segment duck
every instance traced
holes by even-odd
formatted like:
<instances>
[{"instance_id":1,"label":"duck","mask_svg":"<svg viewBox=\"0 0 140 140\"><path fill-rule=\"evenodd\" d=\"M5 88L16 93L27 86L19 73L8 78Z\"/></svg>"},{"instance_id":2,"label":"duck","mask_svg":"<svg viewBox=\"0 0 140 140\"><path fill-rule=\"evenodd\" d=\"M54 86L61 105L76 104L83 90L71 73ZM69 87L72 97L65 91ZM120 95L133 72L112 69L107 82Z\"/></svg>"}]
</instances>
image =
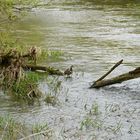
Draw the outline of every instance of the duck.
<instances>
[{"instance_id":1,"label":"duck","mask_svg":"<svg viewBox=\"0 0 140 140\"><path fill-rule=\"evenodd\" d=\"M73 65L71 65L70 68L69 68L64 71L64 75L70 76L73 72Z\"/></svg>"}]
</instances>

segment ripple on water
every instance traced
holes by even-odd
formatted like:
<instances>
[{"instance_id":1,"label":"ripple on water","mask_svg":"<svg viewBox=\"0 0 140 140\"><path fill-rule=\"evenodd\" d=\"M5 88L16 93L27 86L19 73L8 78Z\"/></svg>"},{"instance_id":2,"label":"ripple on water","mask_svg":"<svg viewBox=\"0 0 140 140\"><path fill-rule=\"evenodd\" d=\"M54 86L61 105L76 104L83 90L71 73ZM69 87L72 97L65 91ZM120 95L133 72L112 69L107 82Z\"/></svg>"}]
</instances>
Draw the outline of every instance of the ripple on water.
<instances>
[{"instance_id":1,"label":"ripple on water","mask_svg":"<svg viewBox=\"0 0 140 140\"><path fill-rule=\"evenodd\" d=\"M139 65L140 61L140 37L139 33L140 29L140 19L139 21L140 13L139 6L135 5L117 4L108 4L110 5L95 3L92 1L78 0L69 2L64 0L62 1L58 0L51 4L45 9L35 9L36 16L32 14L21 21L22 22L14 23L17 30L16 35L22 39L28 44L35 44L51 50L61 49L64 53L65 61L55 62L51 63L51 65L64 70L71 65L74 64L74 73L72 78L60 77L58 80L62 81L62 89L58 96L60 104L56 106L47 105L43 100L40 105L28 106L22 106L10 100L10 98L0 93L0 113L3 114L8 113L14 116L17 120L30 124L47 122L55 131L57 138L64 138L73 140L78 139L88 139L93 138L101 140L107 139L134 140L139 138L140 102L139 104L140 96L140 79L131 80L120 84L113 85L99 89L89 89L90 84L106 72L116 62L121 59L124 59L124 63L115 70L109 77L123 73L133 69ZM89 115L93 104L97 103L98 108L101 113L97 118L102 122L102 128L98 129L91 127L84 130L80 130L81 122L90 116L93 122L96 116ZM43 81L40 87L44 94L47 94L50 89L46 81ZM120 122L121 124L120 132L114 133L114 130L118 128ZM130 135L130 129L132 129L132 133Z\"/></svg>"}]
</instances>

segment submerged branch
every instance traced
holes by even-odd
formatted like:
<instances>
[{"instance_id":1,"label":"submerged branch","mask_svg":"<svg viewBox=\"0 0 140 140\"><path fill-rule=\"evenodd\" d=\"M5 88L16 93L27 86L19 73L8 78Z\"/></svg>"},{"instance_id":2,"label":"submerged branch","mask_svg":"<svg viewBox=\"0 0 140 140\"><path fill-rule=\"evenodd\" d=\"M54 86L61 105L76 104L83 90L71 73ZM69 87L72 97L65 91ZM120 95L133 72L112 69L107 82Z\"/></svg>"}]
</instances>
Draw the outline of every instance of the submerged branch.
<instances>
[{"instance_id":1,"label":"submerged branch","mask_svg":"<svg viewBox=\"0 0 140 140\"><path fill-rule=\"evenodd\" d=\"M140 76L140 67L136 68L135 70L131 71L128 72L112 78L104 80L96 81L92 84L90 88L98 88L103 87L109 85L120 83L124 81L131 80L132 79L139 78Z\"/></svg>"}]
</instances>

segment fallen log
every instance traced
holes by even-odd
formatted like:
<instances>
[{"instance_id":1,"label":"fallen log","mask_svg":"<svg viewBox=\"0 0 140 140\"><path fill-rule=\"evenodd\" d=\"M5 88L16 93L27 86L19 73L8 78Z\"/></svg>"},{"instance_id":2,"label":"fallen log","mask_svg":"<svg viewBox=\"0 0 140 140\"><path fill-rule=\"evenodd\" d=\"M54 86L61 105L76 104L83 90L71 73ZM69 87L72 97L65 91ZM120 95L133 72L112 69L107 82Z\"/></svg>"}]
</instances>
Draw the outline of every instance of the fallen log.
<instances>
[{"instance_id":1,"label":"fallen log","mask_svg":"<svg viewBox=\"0 0 140 140\"><path fill-rule=\"evenodd\" d=\"M114 65L110 70L97 80L96 79L96 83L98 81L104 80L103 79L108 75L117 67L123 62L123 59L121 60Z\"/></svg>"},{"instance_id":2,"label":"fallen log","mask_svg":"<svg viewBox=\"0 0 140 140\"><path fill-rule=\"evenodd\" d=\"M138 78L140 77L140 67L136 68L135 70L131 71L128 72L112 78L104 80L99 80L101 81L98 80L93 83L90 87L91 88L98 88L103 87L109 85L116 84L117 83L121 83L121 82L133 79Z\"/></svg>"},{"instance_id":3,"label":"fallen log","mask_svg":"<svg viewBox=\"0 0 140 140\"><path fill-rule=\"evenodd\" d=\"M22 67L24 70L37 71L37 72L42 71L48 73L50 75L64 75L62 74L64 73L59 70L52 67L42 66L36 65L32 64L28 64L28 59L34 61L35 64L36 64L36 57L37 51L35 47L31 47L33 48L30 48L29 52L23 55L22 55L17 51L12 49L10 50L6 53L0 53L0 66L1 68L6 67L13 66L13 68L18 67ZM25 59L26 57L27 59L27 60Z\"/></svg>"},{"instance_id":4,"label":"fallen log","mask_svg":"<svg viewBox=\"0 0 140 140\"><path fill-rule=\"evenodd\" d=\"M52 67L42 66L37 65L25 64L27 65L22 65L22 67L24 70L37 71L42 70L40 71L46 72L50 75L64 75L62 74L64 73L59 70Z\"/></svg>"}]
</instances>

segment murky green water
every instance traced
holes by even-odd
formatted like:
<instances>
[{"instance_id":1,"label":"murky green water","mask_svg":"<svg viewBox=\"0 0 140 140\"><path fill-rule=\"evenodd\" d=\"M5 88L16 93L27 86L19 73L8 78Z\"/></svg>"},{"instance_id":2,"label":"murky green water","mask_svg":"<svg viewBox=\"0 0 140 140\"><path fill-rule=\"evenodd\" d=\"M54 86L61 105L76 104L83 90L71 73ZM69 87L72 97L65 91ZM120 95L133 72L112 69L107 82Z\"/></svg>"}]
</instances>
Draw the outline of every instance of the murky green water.
<instances>
[{"instance_id":1,"label":"murky green water","mask_svg":"<svg viewBox=\"0 0 140 140\"><path fill-rule=\"evenodd\" d=\"M139 124L140 116L140 79L133 80L119 84L103 88L99 90L92 89L88 89L92 81L104 74L114 63L121 59L124 59L124 63L115 70L111 76L126 72L136 67L140 66L140 6L139 1L133 2L132 1L126 2L96 2L89 0L70 1L70 2L58 0L49 4L46 9L42 8L36 9L28 16L19 22L14 24L16 30L15 35L26 43L32 45L34 45L52 50L62 50L64 53L64 60L62 61L48 63L51 65L63 70L72 65L74 65L74 73L72 78L68 79L61 77L58 79L63 83L58 97L60 102L58 106L49 106L42 102L40 106L36 105L31 107L23 106L22 107L0 93L0 110L1 114L8 113L14 116L20 121L30 124L38 122L43 123L48 122L49 126L54 129L56 139L70 139L93 140L91 139L107 140L111 139L116 140L136 140L140 139L139 132L140 134L140 128ZM99 109L102 113L99 117L102 121L103 126L99 129L96 127L90 127L80 131L81 122L87 117L91 107L95 102L99 105ZM47 95L48 90L46 82L40 83L40 89ZM112 128L117 128L118 122L121 122L121 129L116 133L113 132ZM114 112L110 109L105 118L107 106L110 108L117 107ZM131 127L132 125L132 133L129 133ZM47 60L43 63L47 65ZM1 29L5 27L2 24ZM111 128L111 132L107 130Z\"/></svg>"}]
</instances>

